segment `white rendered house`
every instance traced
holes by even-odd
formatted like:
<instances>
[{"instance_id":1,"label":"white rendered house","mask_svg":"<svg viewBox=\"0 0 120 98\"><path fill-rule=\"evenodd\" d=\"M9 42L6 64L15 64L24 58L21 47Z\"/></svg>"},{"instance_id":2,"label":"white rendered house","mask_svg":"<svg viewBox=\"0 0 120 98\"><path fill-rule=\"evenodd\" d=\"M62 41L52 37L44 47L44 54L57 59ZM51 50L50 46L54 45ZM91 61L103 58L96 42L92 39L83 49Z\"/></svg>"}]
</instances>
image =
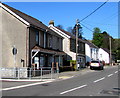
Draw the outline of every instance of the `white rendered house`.
<instances>
[{"instance_id":1,"label":"white rendered house","mask_svg":"<svg viewBox=\"0 0 120 98\"><path fill-rule=\"evenodd\" d=\"M101 48L99 48L99 60L102 61L106 61L104 62L108 64L110 61L110 59L109 50Z\"/></svg>"},{"instance_id":2,"label":"white rendered house","mask_svg":"<svg viewBox=\"0 0 120 98\"><path fill-rule=\"evenodd\" d=\"M91 62L91 60L98 60L99 59L98 54L98 52L99 48L92 43L87 40L85 40L85 51L86 59L86 63L89 62Z\"/></svg>"}]
</instances>

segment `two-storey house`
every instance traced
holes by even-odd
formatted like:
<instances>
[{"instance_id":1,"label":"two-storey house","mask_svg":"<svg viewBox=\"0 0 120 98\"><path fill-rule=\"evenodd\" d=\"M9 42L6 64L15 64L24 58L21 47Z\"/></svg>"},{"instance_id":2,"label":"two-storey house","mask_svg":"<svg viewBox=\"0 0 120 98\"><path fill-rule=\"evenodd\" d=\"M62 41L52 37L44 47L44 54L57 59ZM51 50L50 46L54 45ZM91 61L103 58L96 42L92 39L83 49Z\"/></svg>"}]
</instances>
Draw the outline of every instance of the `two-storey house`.
<instances>
[{"instance_id":1,"label":"two-storey house","mask_svg":"<svg viewBox=\"0 0 120 98\"><path fill-rule=\"evenodd\" d=\"M32 67L33 64L35 64L37 69L39 69L39 67L51 67L53 62L55 64L57 61L59 66L62 65L63 60L62 59L65 54L63 51L63 44L62 46L63 37L62 37L58 34L49 28L40 21L18 10L14 9L14 8L2 3L0 3L0 11L2 14L2 24L0 24L2 27L2 67L7 67L11 68L16 67L22 68L21 67L29 68L27 67ZM16 55L13 55L13 49L14 47L17 51Z\"/></svg>"},{"instance_id":2,"label":"two-storey house","mask_svg":"<svg viewBox=\"0 0 120 98\"><path fill-rule=\"evenodd\" d=\"M63 41L63 50L66 54L67 55L63 57L65 57L64 60L76 60L76 37L74 36L70 33L55 26L54 25L54 21L50 21L49 26L49 28L56 32L56 33L60 35L64 38ZM83 40L82 39L78 39L78 46L77 59L78 63L77 68L82 67L86 66L85 65L85 44Z\"/></svg>"},{"instance_id":3,"label":"two-storey house","mask_svg":"<svg viewBox=\"0 0 120 98\"><path fill-rule=\"evenodd\" d=\"M84 41L85 43L85 49L86 59L86 63L89 62L91 62L91 60L98 60L99 59L98 54L99 48L91 42L85 39Z\"/></svg>"}]
</instances>

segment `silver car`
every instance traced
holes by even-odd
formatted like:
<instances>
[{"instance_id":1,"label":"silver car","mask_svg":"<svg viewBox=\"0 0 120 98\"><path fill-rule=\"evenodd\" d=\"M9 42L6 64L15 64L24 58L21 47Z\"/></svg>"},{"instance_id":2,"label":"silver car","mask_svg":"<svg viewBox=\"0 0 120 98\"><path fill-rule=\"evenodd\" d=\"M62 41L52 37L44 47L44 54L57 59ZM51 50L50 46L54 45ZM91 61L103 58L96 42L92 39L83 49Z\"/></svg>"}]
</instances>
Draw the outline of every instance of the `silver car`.
<instances>
[{"instance_id":1,"label":"silver car","mask_svg":"<svg viewBox=\"0 0 120 98\"><path fill-rule=\"evenodd\" d=\"M101 69L102 71L104 69L104 65L101 61L97 61L93 60L94 61L91 61L90 65L90 69L97 68Z\"/></svg>"}]
</instances>

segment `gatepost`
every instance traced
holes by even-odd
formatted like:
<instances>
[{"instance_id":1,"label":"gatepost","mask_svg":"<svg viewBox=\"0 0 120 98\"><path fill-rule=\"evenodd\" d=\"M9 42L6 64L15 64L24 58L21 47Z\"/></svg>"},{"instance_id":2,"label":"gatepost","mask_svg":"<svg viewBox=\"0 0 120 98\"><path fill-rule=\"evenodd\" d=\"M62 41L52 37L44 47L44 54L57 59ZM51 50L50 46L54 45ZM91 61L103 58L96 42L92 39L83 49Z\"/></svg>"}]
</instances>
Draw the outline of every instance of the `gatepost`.
<instances>
[{"instance_id":1,"label":"gatepost","mask_svg":"<svg viewBox=\"0 0 120 98\"><path fill-rule=\"evenodd\" d=\"M56 66L57 74L57 78L59 78L59 67L58 62L56 62Z\"/></svg>"}]
</instances>

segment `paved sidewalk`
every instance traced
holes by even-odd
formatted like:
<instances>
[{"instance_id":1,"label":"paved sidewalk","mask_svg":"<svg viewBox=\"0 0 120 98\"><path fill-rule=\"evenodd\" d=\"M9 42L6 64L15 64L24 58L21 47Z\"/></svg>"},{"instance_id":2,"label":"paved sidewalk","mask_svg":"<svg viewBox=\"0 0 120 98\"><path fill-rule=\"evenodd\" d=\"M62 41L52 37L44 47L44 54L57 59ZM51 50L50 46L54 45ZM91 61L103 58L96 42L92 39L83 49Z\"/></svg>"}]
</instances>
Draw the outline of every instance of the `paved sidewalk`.
<instances>
[{"instance_id":1,"label":"paved sidewalk","mask_svg":"<svg viewBox=\"0 0 120 98\"><path fill-rule=\"evenodd\" d=\"M85 74L92 71L93 70L91 70L88 68L83 68L85 69L81 69L78 71L68 71L59 73L59 78L62 79L71 78L76 76Z\"/></svg>"},{"instance_id":2,"label":"paved sidewalk","mask_svg":"<svg viewBox=\"0 0 120 98\"><path fill-rule=\"evenodd\" d=\"M83 68L85 69L81 69L78 71L73 71L59 72L61 73L55 75L58 75L57 78L53 79L41 79L41 77L40 76L35 78L34 77L30 79L29 78L25 79L0 79L0 81L8 81L11 82L9 81L19 82L23 82L27 81L25 82L31 81L32 82L37 81L35 82L40 81L38 82L42 81L40 82L45 81L53 81L62 79L66 79L74 77L74 76L82 74L90 71L89 68Z\"/></svg>"},{"instance_id":3,"label":"paved sidewalk","mask_svg":"<svg viewBox=\"0 0 120 98\"><path fill-rule=\"evenodd\" d=\"M71 78L76 76L86 74L95 70L90 70L89 66L88 68L84 68L79 70L80 71L72 71L60 72L57 77L56 79L40 79L40 77L29 79L30 78L24 79L0 79L0 81L9 81L22 82L31 82L29 81L33 82L36 81L34 82L40 81L38 82L51 81L59 80ZM108 66L105 66L106 69Z\"/></svg>"}]
</instances>

